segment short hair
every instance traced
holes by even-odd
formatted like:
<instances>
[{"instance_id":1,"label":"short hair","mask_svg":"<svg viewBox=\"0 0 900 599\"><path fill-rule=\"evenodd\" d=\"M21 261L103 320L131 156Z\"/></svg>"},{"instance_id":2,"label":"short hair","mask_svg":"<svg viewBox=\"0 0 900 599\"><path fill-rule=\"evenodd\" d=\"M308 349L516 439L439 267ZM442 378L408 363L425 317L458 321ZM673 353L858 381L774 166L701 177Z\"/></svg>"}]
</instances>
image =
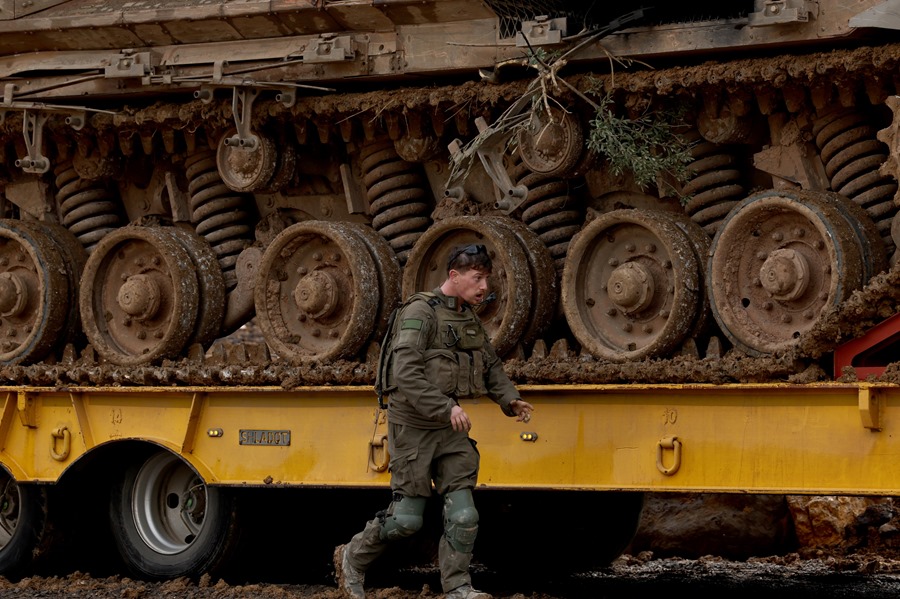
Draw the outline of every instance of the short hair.
<instances>
[{"instance_id":1,"label":"short hair","mask_svg":"<svg viewBox=\"0 0 900 599\"><path fill-rule=\"evenodd\" d=\"M447 265L447 271L456 270L463 273L471 269L475 269L488 273L492 273L492 262L485 245L481 244L470 244L456 247L449 254Z\"/></svg>"}]
</instances>

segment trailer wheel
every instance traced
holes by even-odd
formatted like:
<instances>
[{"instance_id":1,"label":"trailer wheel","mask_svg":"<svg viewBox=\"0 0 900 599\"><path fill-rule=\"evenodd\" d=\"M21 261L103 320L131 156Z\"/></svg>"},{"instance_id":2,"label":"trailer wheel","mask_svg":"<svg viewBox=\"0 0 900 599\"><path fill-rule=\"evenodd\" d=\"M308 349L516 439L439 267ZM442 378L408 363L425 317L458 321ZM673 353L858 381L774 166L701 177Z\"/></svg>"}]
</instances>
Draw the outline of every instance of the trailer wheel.
<instances>
[{"instance_id":1,"label":"trailer wheel","mask_svg":"<svg viewBox=\"0 0 900 599\"><path fill-rule=\"evenodd\" d=\"M31 562L36 548L43 535L47 519L46 506L46 495L42 489L35 485L20 485L4 470L0 469L0 575L10 578L20 574Z\"/></svg>"},{"instance_id":2,"label":"trailer wheel","mask_svg":"<svg viewBox=\"0 0 900 599\"><path fill-rule=\"evenodd\" d=\"M120 485L114 486L110 510L113 532L118 550L130 570L140 577L154 579L197 576L205 572L214 572L225 563L236 543L236 507L233 495L227 490L207 486L197 473L177 456L166 451L159 451L127 469Z\"/></svg>"}]
</instances>

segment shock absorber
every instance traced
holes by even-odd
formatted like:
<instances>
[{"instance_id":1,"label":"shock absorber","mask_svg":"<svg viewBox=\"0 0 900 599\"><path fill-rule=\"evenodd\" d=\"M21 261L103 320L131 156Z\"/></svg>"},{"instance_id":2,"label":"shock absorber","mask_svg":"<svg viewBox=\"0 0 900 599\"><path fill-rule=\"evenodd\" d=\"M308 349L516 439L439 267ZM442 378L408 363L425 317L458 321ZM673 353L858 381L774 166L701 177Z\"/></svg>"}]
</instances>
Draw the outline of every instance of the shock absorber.
<instances>
[{"instance_id":1,"label":"shock absorber","mask_svg":"<svg viewBox=\"0 0 900 599\"><path fill-rule=\"evenodd\" d=\"M252 243L253 231L251 226L253 209L250 198L246 195L232 191L224 183L217 169L215 152L205 151L189 155L185 162L192 221L198 234L206 239L216 255L222 270L227 291L233 289L237 283L235 268L238 256L246 247Z\"/></svg>"},{"instance_id":2,"label":"shock absorber","mask_svg":"<svg viewBox=\"0 0 900 599\"><path fill-rule=\"evenodd\" d=\"M374 229L389 242L401 264L405 264L409 252L416 241L431 224L432 203L424 175L416 165L400 158L391 140L385 139L364 146L361 150L361 167Z\"/></svg>"},{"instance_id":3,"label":"shock absorber","mask_svg":"<svg viewBox=\"0 0 900 599\"><path fill-rule=\"evenodd\" d=\"M688 167L691 177L682 192L689 197L685 210L692 220L701 226L708 235L714 236L725 217L735 204L746 198L746 189L742 181L741 171L736 168L737 159L726 146L702 140L691 148L693 160Z\"/></svg>"},{"instance_id":4,"label":"shock absorber","mask_svg":"<svg viewBox=\"0 0 900 599\"><path fill-rule=\"evenodd\" d=\"M535 232L550 251L557 274L562 272L569 243L573 235L578 232L584 219L582 209L569 193L568 183L558 177L551 177L531 171L522 161L520 155L515 153L509 170L511 178L516 185L524 185L529 189L527 198L523 205L522 220Z\"/></svg>"},{"instance_id":5,"label":"shock absorber","mask_svg":"<svg viewBox=\"0 0 900 599\"><path fill-rule=\"evenodd\" d=\"M875 223L878 231L889 251L893 251L894 244L890 234L891 220L897 212L893 199L898 184L890 177L880 173L879 169L888 157L888 149L876 138L877 130L865 115L852 109L831 112L816 120L812 128L816 143L833 191L851 199L865 210Z\"/></svg>"},{"instance_id":6,"label":"shock absorber","mask_svg":"<svg viewBox=\"0 0 900 599\"><path fill-rule=\"evenodd\" d=\"M62 224L74 234L87 252L91 252L98 242L109 232L121 226L122 220L120 216L116 194L101 182L81 180L70 160L55 167L56 200L61 213Z\"/></svg>"}]
</instances>

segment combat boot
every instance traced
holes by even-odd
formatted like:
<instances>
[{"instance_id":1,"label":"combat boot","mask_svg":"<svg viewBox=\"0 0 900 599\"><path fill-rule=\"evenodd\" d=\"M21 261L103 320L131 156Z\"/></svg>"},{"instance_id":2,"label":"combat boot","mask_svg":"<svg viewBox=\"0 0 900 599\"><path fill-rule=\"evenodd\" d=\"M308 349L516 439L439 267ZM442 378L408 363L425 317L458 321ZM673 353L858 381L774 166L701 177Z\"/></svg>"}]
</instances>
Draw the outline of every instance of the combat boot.
<instances>
[{"instance_id":1,"label":"combat boot","mask_svg":"<svg viewBox=\"0 0 900 599\"><path fill-rule=\"evenodd\" d=\"M347 558L347 545L339 545L335 550L333 560L335 571L335 577L340 591L349 599L365 599L364 582L365 575L354 568L349 562Z\"/></svg>"},{"instance_id":2,"label":"combat boot","mask_svg":"<svg viewBox=\"0 0 900 599\"><path fill-rule=\"evenodd\" d=\"M444 595L445 599L493 599L490 594L476 590L470 585L462 585Z\"/></svg>"}]
</instances>

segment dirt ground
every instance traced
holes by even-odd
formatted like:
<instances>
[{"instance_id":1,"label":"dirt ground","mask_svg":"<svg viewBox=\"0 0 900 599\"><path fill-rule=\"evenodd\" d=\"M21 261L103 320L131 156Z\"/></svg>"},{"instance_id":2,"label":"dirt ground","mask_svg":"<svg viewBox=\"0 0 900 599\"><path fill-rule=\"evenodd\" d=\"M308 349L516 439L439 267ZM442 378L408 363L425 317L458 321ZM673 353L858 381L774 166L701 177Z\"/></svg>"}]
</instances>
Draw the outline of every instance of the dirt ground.
<instances>
[{"instance_id":1,"label":"dirt ground","mask_svg":"<svg viewBox=\"0 0 900 599\"><path fill-rule=\"evenodd\" d=\"M731 561L709 556L694 560L678 558L656 559L646 553L636 556L624 556L605 569L530 583L517 583L508 576L487 573L476 577L476 585L500 599L572 599L580 597L620 597L635 593L656 592L690 592L693 596L712 597L726 593L734 597L749 597L764 593L771 597L893 597L900 591L900 561L872 555L802 559L798 555ZM0 597L81 599L133 599L165 597L189 597L197 599L343 599L336 587L323 584L271 584L263 583L232 585L205 577L195 582L183 579L157 583L138 581L123 577L94 578L77 572L66 576L27 578L14 583L0 578ZM367 589L369 599L436 599L442 596L433 586L434 572L398 574L399 586Z\"/></svg>"}]
</instances>

